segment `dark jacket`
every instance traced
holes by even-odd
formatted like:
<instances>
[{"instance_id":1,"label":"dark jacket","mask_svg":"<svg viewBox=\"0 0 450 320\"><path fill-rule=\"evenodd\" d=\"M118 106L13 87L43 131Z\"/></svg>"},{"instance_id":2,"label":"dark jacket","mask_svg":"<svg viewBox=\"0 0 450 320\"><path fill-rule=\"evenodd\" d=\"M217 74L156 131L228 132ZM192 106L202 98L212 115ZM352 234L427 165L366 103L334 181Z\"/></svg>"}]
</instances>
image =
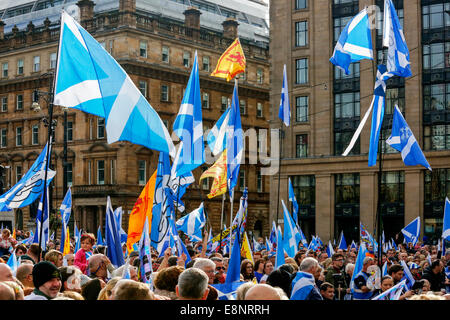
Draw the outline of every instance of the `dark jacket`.
<instances>
[{"instance_id":1,"label":"dark jacket","mask_svg":"<svg viewBox=\"0 0 450 320\"><path fill-rule=\"evenodd\" d=\"M305 300L324 300L320 293L320 292L317 287L314 287L309 294Z\"/></svg>"},{"instance_id":2,"label":"dark jacket","mask_svg":"<svg viewBox=\"0 0 450 320\"><path fill-rule=\"evenodd\" d=\"M327 270L326 276L325 277L325 281L330 283L334 286L335 290L335 299L338 299L339 293L339 285L341 289L340 296L340 300L344 300L344 297L346 293L346 289L348 288L346 279L346 275L344 271L344 269L340 270L335 270L331 265Z\"/></svg>"},{"instance_id":3,"label":"dark jacket","mask_svg":"<svg viewBox=\"0 0 450 320\"><path fill-rule=\"evenodd\" d=\"M431 291L435 292L439 292L443 288L445 288L445 274L442 272L437 274L433 273L430 266L424 270L422 278L428 280L430 283L430 287Z\"/></svg>"}]
</instances>

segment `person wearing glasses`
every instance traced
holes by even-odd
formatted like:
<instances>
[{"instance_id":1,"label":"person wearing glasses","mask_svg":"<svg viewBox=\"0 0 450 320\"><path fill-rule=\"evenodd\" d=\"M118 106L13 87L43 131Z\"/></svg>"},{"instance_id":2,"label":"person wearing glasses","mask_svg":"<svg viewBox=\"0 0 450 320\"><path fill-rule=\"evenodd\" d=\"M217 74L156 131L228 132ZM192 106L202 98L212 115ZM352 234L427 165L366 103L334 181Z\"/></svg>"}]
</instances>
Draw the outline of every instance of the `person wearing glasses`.
<instances>
[{"instance_id":1,"label":"person wearing glasses","mask_svg":"<svg viewBox=\"0 0 450 320\"><path fill-rule=\"evenodd\" d=\"M344 257L341 253L336 253L332 255L331 260L332 260L331 265L327 270L326 274L325 281L329 283L334 287L335 295L335 300L344 300L345 295L351 292L347 285L345 272L344 265Z\"/></svg>"},{"instance_id":2,"label":"person wearing glasses","mask_svg":"<svg viewBox=\"0 0 450 320\"><path fill-rule=\"evenodd\" d=\"M95 254L90 257L88 261L89 265L88 265L90 273L89 277L93 279L98 278L102 280L106 283L108 281L107 276L108 271L112 274L115 270L109 259L105 255L101 254Z\"/></svg>"},{"instance_id":3,"label":"person wearing glasses","mask_svg":"<svg viewBox=\"0 0 450 320\"><path fill-rule=\"evenodd\" d=\"M213 257L209 259L212 260L215 264L216 265L215 270L215 278L213 282L214 284L225 283L225 279L226 275L225 271L226 271L223 261L224 260L218 257Z\"/></svg>"}]
</instances>

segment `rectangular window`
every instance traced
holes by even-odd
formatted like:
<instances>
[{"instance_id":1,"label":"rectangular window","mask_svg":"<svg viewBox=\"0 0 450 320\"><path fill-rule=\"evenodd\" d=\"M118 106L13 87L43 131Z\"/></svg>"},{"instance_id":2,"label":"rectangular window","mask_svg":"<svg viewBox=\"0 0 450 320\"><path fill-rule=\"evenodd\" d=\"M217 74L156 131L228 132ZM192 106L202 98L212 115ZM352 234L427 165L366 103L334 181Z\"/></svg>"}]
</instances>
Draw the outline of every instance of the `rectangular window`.
<instances>
[{"instance_id":1,"label":"rectangular window","mask_svg":"<svg viewBox=\"0 0 450 320\"><path fill-rule=\"evenodd\" d=\"M161 85L161 101L168 102L169 100L169 86L167 85Z\"/></svg>"},{"instance_id":2,"label":"rectangular window","mask_svg":"<svg viewBox=\"0 0 450 320\"><path fill-rule=\"evenodd\" d=\"M203 56L202 61L203 59L203 70L209 72L210 70L210 60L209 56Z\"/></svg>"},{"instance_id":3,"label":"rectangular window","mask_svg":"<svg viewBox=\"0 0 450 320\"><path fill-rule=\"evenodd\" d=\"M206 179L202 179L202 189L205 190L209 190L209 178L204 178ZM206 167L202 167L202 171L205 172L208 168Z\"/></svg>"},{"instance_id":4,"label":"rectangular window","mask_svg":"<svg viewBox=\"0 0 450 320\"><path fill-rule=\"evenodd\" d=\"M140 53L139 51L140 57L148 58L147 57L147 42L145 41L140 41Z\"/></svg>"},{"instance_id":5,"label":"rectangular window","mask_svg":"<svg viewBox=\"0 0 450 320\"><path fill-rule=\"evenodd\" d=\"M356 63L351 63L349 66L349 73L347 76L343 70L335 66L334 69L334 79L336 80L349 79L359 78L360 76L360 63L358 62L354 62Z\"/></svg>"},{"instance_id":6,"label":"rectangular window","mask_svg":"<svg viewBox=\"0 0 450 320\"><path fill-rule=\"evenodd\" d=\"M18 94L16 97L16 110L23 110L23 94Z\"/></svg>"},{"instance_id":7,"label":"rectangular window","mask_svg":"<svg viewBox=\"0 0 450 320\"><path fill-rule=\"evenodd\" d=\"M88 161L88 185L91 185L92 183L92 161Z\"/></svg>"},{"instance_id":8,"label":"rectangular window","mask_svg":"<svg viewBox=\"0 0 450 320\"><path fill-rule=\"evenodd\" d=\"M256 113L257 117L264 117L263 106L263 104L259 102L258 101L257 106Z\"/></svg>"},{"instance_id":9,"label":"rectangular window","mask_svg":"<svg viewBox=\"0 0 450 320\"><path fill-rule=\"evenodd\" d=\"M22 127L16 127L16 146L22 146Z\"/></svg>"},{"instance_id":10,"label":"rectangular window","mask_svg":"<svg viewBox=\"0 0 450 320\"><path fill-rule=\"evenodd\" d=\"M295 0L295 9L298 10L302 9L306 9L308 5L308 0Z\"/></svg>"},{"instance_id":11,"label":"rectangular window","mask_svg":"<svg viewBox=\"0 0 450 320\"><path fill-rule=\"evenodd\" d=\"M22 166L16 166L16 183L18 183L22 177Z\"/></svg>"},{"instance_id":12,"label":"rectangular window","mask_svg":"<svg viewBox=\"0 0 450 320\"><path fill-rule=\"evenodd\" d=\"M308 21L301 21L295 23L295 46L298 47L307 46L308 44Z\"/></svg>"},{"instance_id":13,"label":"rectangular window","mask_svg":"<svg viewBox=\"0 0 450 320\"><path fill-rule=\"evenodd\" d=\"M228 98L224 96L222 96L221 99L221 111L225 111L227 109L228 105Z\"/></svg>"},{"instance_id":14,"label":"rectangular window","mask_svg":"<svg viewBox=\"0 0 450 320\"><path fill-rule=\"evenodd\" d=\"M69 143L70 142L73 141L73 122L71 121L67 121L66 130L66 137L65 137Z\"/></svg>"},{"instance_id":15,"label":"rectangular window","mask_svg":"<svg viewBox=\"0 0 450 320\"><path fill-rule=\"evenodd\" d=\"M380 199L382 206L387 204L404 203L404 186L405 178L404 171L392 171L390 172L383 172L382 175L381 190Z\"/></svg>"},{"instance_id":16,"label":"rectangular window","mask_svg":"<svg viewBox=\"0 0 450 320\"><path fill-rule=\"evenodd\" d=\"M422 22L424 30L442 28L450 26L450 17L447 13L450 9L450 3L437 3L439 4L428 5L422 6Z\"/></svg>"},{"instance_id":17,"label":"rectangular window","mask_svg":"<svg viewBox=\"0 0 450 320\"><path fill-rule=\"evenodd\" d=\"M450 67L450 60L449 62L450 54L450 42L443 43L436 43L425 45L423 47L423 70L432 70L448 68Z\"/></svg>"},{"instance_id":18,"label":"rectangular window","mask_svg":"<svg viewBox=\"0 0 450 320\"><path fill-rule=\"evenodd\" d=\"M240 191L244 191L245 185L246 184L245 177L245 170L241 169L240 168L239 177L239 189Z\"/></svg>"},{"instance_id":19,"label":"rectangular window","mask_svg":"<svg viewBox=\"0 0 450 320\"><path fill-rule=\"evenodd\" d=\"M263 177L260 170L257 170L257 192L264 192L263 189Z\"/></svg>"},{"instance_id":20,"label":"rectangular window","mask_svg":"<svg viewBox=\"0 0 450 320\"><path fill-rule=\"evenodd\" d=\"M296 158L306 158L308 155L308 135L306 134L296 135Z\"/></svg>"},{"instance_id":21,"label":"rectangular window","mask_svg":"<svg viewBox=\"0 0 450 320\"><path fill-rule=\"evenodd\" d=\"M0 131L0 144L1 148L6 148L7 146L7 130L6 128L2 128Z\"/></svg>"},{"instance_id":22,"label":"rectangular window","mask_svg":"<svg viewBox=\"0 0 450 320\"><path fill-rule=\"evenodd\" d=\"M335 119L349 118L358 117L360 116L360 92L351 92L349 93L335 94L335 102L334 100L335 108Z\"/></svg>"},{"instance_id":23,"label":"rectangular window","mask_svg":"<svg viewBox=\"0 0 450 320\"><path fill-rule=\"evenodd\" d=\"M111 184L115 184L116 180L115 178L116 166L116 161L117 160L114 159L110 160L110 178Z\"/></svg>"},{"instance_id":24,"label":"rectangular window","mask_svg":"<svg viewBox=\"0 0 450 320\"><path fill-rule=\"evenodd\" d=\"M19 59L17 62L17 75L22 75L24 72L24 61L23 59Z\"/></svg>"},{"instance_id":25,"label":"rectangular window","mask_svg":"<svg viewBox=\"0 0 450 320\"><path fill-rule=\"evenodd\" d=\"M139 185L145 185L146 183L146 161L144 160L139 160Z\"/></svg>"},{"instance_id":26,"label":"rectangular window","mask_svg":"<svg viewBox=\"0 0 450 320\"><path fill-rule=\"evenodd\" d=\"M296 59L296 76L295 78L296 84L307 84L308 82L308 60L307 58L303 58L301 59Z\"/></svg>"},{"instance_id":27,"label":"rectangular window","mask_svg":"<svg viewBox=\"0 0 450 320\"><path fill-rule=\"evenodd\" d=\"M435 151L442 150L450 150L450 125L444 124L435 124L437 125L425 126L424 129L424 150L437 150Z\"/></svg>"},{"instance_id":28,"label":"rectangular window","mask_svg":"<svg viewBox=\"0 0 450 320\"><path fill-rule=\"evenodd\" d=\"M67 183L67 187L72 187L73 183L73 167L72 163L67 163L66 166L66 171Z\"/></svg>"},{"instance_id":29,"label":"rectangular window","mask_svg":"<svg viewBox=\"0 0 450 320\"><path fill-rule=\"evenodd\" d=\"M55 53L51 53L50 56L50 69L54 69L56 68L56 64L57 54Z\"/></svg>"},{"instance_id":30,"label":"rectangular window","mask_svg":"<svg viewBox=\"0 0 450 320\"><path fill-rule=\"evenodd\" d=\"M33 72L37 72L40 71L40 56L34 56L33 59Z\"/></svg>"},{"instance_id":31,"label":"rectangular window","mask_svg":"<svg viewBox=\"0 0 450 320\"><path fill-rule=\"evenodd\" d=\"M104 118L98 118L97 121L97 138L100 139L104 138L105 136L105 122Z\"/></svg>"},{"instance_id":32,"label":"rectangular window","mask_svg":"<svg viewBox=\"0 0 450 320\"><path fill-rule=\"evenodd\" d=\"M163 46L162 49L162 62L169 63L170 56L169 55L169 48L167 46Z\"/></svg>"},{"instance_id":33,"label":"rectangular window","mask_svg":"<svg viewBox=\"0 0 450 320\"><path fill-rule=\"evenodd\" d=\"M4 77L8 77L8 70L9 66L7 62L5 63L3 63L2 66L2 76Z\"/></svg>"},{"instance_id":34,"label":"rectangular window","mask_svg":"<svg viewBox=\"0 0 450 320\"><path fill-rule=\"evenodd\" d=\"M36 124L32 126L32 144L34 145L38 145L39 143L39 126L40 125Z\"/></svg>"},{"instance_id":35,"label":"rectangular window","mask_svg":"<svg viewBox=\"0 0 450 320\"><path fill-rule=\"evenodd\" d=\"M202 95L202 108L205 109L209 109L209 94L205 92Z\"/></svg>"},{"instance_id":36,"label":"rectangular window","mask_svg":"<svg viewBox=\"0 0 450 320\"><path fill-rule=\"evenodd\" d=\"M258 68L257 71L256 75L257 77L257 83L259 84L263 84L264 78L264 74L263 69Z\"/></svg>"},{"instance_id":37,"label":"rectangular window","mask_svg":"<svg viewBox=\"0 0 450 320\"><path fill-rule=\"evenodd\" d=\"M105 184L105 161L103 160L98 160L97 163L97 184L101 185Z\"/></svg>"},{"instance_id":38,"label":"rectangular window","mask_svg":"<svg viewBox=\"0 0 450 320\"><path fill-rule=\"evenodd\" d=\"M5 96L1 98L1 111L3 112L7 112L8 110L8 98L9 97Z\"/></svg>"},{"instance_id":39,"label":"rectangular window","mask_svg":"<svg viewBox=\"0 0 450 320\"><path fill-rule=\"evenodd\" d=\"M147 81L140 80L139 83L139 90L144 97L147 98L147 85L148 87Z\"/></svg>"},{"instance_id":40,"label":"rectangular window","mask_svg":"<svg viewBox=\"0 0 450 320\"><path fill-rule=\"evenodd\" d=\"M190 66L190 52L184 52L183 55L183 63L184 67L189 68Z\"/></svg>"},{"instance_id":41,"label":"rectangular window","mask_svg":"<svg viewBox=\"0 0 450 320\"><path fill-rule=\"evenodd\" d=\"M307 96L298 96L300 97L296 97L296 122L308 122L308 115L309 101L309 97Z\"/></svg>"},{"instance_id":42,"label":"rectangular window","mask_svg":"<svg viewBox=\"0 0 450 320\"><path fill-rule=\"evenodd\" d=\"M247 108L246 107L246 100L240 100L239 104L240 108L240 111L241 115L246 115Z\"/></svg>"}]
</instances>

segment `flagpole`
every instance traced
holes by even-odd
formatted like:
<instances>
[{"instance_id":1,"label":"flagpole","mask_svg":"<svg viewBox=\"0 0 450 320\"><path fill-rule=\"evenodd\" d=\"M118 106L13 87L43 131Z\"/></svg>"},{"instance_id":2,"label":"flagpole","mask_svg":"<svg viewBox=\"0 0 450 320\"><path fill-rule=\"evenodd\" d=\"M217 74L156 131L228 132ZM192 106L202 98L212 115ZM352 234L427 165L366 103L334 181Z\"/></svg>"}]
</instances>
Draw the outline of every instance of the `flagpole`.
<instances>
[{"instance_id":1,"label":"flagpole","mask_svg":"<svg viewBox=\"0 0 450 320\"><path fill-rule=\"evenodd\" d=\"M222 245L221 247L222 241L222 229L223 223L224 207L226 195L226 191L222 196L222 204L221 215L220 230L219 228L220 235L219 250L222 255Z\"/></svg>"},{"instance_id":2,"label":"flagpole","mask_svg":"<svg viewBox=\"0 0 450 320\"><path fill-rule=\"evenodd\" d=\"M278 191L277 202L276 219L276 223L278 226L279 211L280 195L280 191L281 173L281 165L282 147L282 136L283 132L280 128L279 135L279 157L278 176Z\"/></svg>"}]
</instances>

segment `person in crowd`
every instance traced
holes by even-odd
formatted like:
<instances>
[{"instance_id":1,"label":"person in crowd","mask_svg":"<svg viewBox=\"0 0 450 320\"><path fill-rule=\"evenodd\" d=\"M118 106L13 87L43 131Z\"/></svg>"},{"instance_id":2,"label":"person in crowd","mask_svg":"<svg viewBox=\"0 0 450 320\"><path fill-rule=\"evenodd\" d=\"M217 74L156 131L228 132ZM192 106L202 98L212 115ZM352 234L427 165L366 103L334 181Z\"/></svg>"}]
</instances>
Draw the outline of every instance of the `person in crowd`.
<instances>
[{"instance_id":1,"label":"person in crowd","mask_svg":"<svg viewBox=\"0 0 450 320\"><path fill-rule=\"evenodd\" d=\"M354 282L354 287L353 298L356 300L367 300L371 298L373 294L374 289L370 289L367 285L367 281L370 275L366 270L374 263L374 259L371 257L365 257L363 260L363 265L362 269L359 273L355 275Z\"/></svg>"},{"instance_id":2,"label":"person in crowd","mask_svg":"<svg viewBox=\"0 0 450 320\"><path fill-rule=\"evenodd\" d=\"M16 278L23 284L24 288L24 295L26 296L30 294L34 289L33 277L32 273L33 269L33 264L24 263L20 265L19 265L16 271Z\"/></svg>"},{"instance_id":3,"label":"person in crowd","mask_svg":"<svg viewBox=\"0 0 450 320\"><path fill-rule=\"evenodd\" d=\"M255 284L249 288L245 295L244 301L245 300L281 300L281 296L278 290L277 290L273 287L267 284Z\"/></svg>"},{"instance_id":4,"label":"person in crowd","mask_svg":"<svg viewBox=\"0 0 450 320\"><path fill-rule=\"evenodd\" d=\"M442 289L445 289L445 273L443 272L444 268L444 266L441 260L436 260L432 262L430 266L426 268L423 272L423 277L421 278L428 280L430 284L430 287L431 291L436 292L441 292Z\"/></svg>"},{"instance_id":5,"label":"person in crowd","mask_svg":"<svg viewBox=\"0 0 450 320\"><path fill-rule=\"evenodd\" d=\"M261 278L259 283L265 284L264 283L266 282L267 278L273 270L274 268L273 262L270 260L266 260L266 261L264 264L264 269L263 267L264 272L263 276Z\"/></svg>"},{"instance_id":6,"label":"person in crowd","mask_svg":"<svg viewBox=\"0 0 450 320\"><path fill-rule=\"evenodd\" d=\"M15 293L13 289L13 288L4 282L0 282L0 300L15 300Z\"/></svg>"},{"instance_id":7,"label":"person in crowd","mask_svg":"<svg viewBox=\"0 0 450 320\"><path fill-rule=\"evenodd\" d=\"M98 278L102 280L103 282L107 282L108 270L109 270L111 274L114 272L114 268L111 263L111 262L105 255L101 254L96 254L91 256L89 260L89 265L88 263L90 273L89 277L94 278Z\"/></svg>"},{"instance_id":8,"label":"person in crowd","mask_svg":"<svg viewBox=\"0 0 450 320\"><path fill-rule=\"evenodd\" d=\"M17 243L17 242L11 235L11 233L9 229L5 228L4 230L3 228L0 238L0 256L7 255L9 255L9 250L11 246L14 249Z\"/></svg>"},{"instance_id":9,"label":"person in crowd","mask_svg":"<svg viewBox=\"0 0 450 320\"><path fill-rule=\"evenodd\" d=\"M255 260L255 269L254 273L257 281L259 283L261 279L264 274L264 264L265 260L261 258L257 260Z\"/></svg>"},{"instance_id":10,"label":"person in crowd","mask_svg":"<svg viewBox=\"0 0 450 320\"><path fill-rule=\"evenodd\" d=\"M99 293L97 301L98 300L110 300L112 295L112 291L117 283L117 282L123 278L120 277L114 277L109 280L104 288L103 287Z\"/></svg>"},{"instance_id":11,"label":"person in crowd","mask_svg":"<svg viewBox=\"0 0 450 320\"><path fill-rule=\"evenodd\" d=\"M299 271L296 275L292 282L291 300L323 300L318 287L316 286L315 276L319 267L318 261L314 258L310 257L306 257L302 262L299 267Z\"/></svg>"},{"instance_id":12,"label":"person in crowd","mask_svg":"<svg viewBox=\"0 0 450 320\"><path fill-rule=\"evenodd\" d=\"M219 284L219 283L223 284L225 281L226 276L224 263L223 262L223 258L216 256L212 257L209 259L215 263L215 275L214 284Z\"/></svg>"},{"instance_id":13,"label":"person in crowd","mask_svg":"<svg viewBox=\"0 0 450 320\"><path fill-rule=\"evenodd\" d=\"M241 263L240 268L240 272L243 277L243 280L246 281L253 281L254 277L255 279L253 263L249 260L248 259L244 259Z\"/></svg>"},{"instance_id":14,"label":"person in crowd","mask_svg":"<svg viewBox=\"0 0 450 320\"><path fill-rule=\"evenodd\" d=\"M106 284L103 280L99 278L95 278L90 280L86 283L81 286L81 295L83 296L85 300L97 300L100 292L106 285ZM132 281L134 280L129 280Z\"/></svg>"},{"instance_id":15,"label":"person in crowd","mask_svg":"<svg viewBox=\"0 0 450 320\"><path fill-rule=\"evenodd\" d=\"M74 265L78 267L81 271L82 273L87 275L88 263L88 258L92 257L93 251L92 253L92 248L96 241L94 235L90 233L85 233L81 235L80 242L80 249L76 252L74 261Z\"/></svg>"},{"instance_id":16,"label":"person in crowd","mask_svg":"<svg viewBox=\"0 0 450 320\"><path fill-rule=\"evenodd\" d=\"M64 266L59 268L61 275L61 279L62 285L60 291L61 292L70 291L74 291L80 293L81 293L81 271L77 268L73 266Z\"/></svg>"},{"instance_id":17,"label":"person in crowd","mask_svg":"<svg viewBox=\"0 0 450 320\"><path fill-rule=\"evenodd\" d=\"M14 281L14 278L13 273L10 267L5 263L0 263L0 282L5 281Z\"/></svg>"},{"instance_id":18,"label":"person in crowd","mask_svg":"<svg viewBox=\"0 0 450 320\"><path fill-rule=\"evenodd\" d=\"M202 270L205 274L206 273L209 279L208 284L213 284L215 279L215 272L216 264L212 261L210 259L204 258L196 258L196 260L193 266L193 268L197 268Z\"/></svg>"},{"instance_id":19,"label":"person in crowd","mask_svg":"<svg viewBox=\"0 0 450 320\"><path fill-rule=\"evenodd\" d=\"M63 265L72 266L74 265L74 254L72 253L68 253L70 254L66 254L64 257Z\"/></svg>"},{"instance_id":20,"label":"person in crowd","mask_svg":"<svg viewBox=\"0 0 450 320\"><path fill-rule=\"evenodd\" d=\"M59 271L57 267L53 264L47 261L42 261L34 265L32 273L33 279L34 288L35 288L31 294L25 297L25 300L51 300L55 298L58 294L62 285L61 280L61 276Z\"/></svg>"},{"instance_id":21,"label":"person in crowd","mask_svg":"<svg viewBox=\"0 0 450 320\"><path fill-rule=\"evenodd\" d=\"M373 294L373 297L375 297L388 290L394 286L394 281L392 277L388 275L384 276L383 276L380 281L380 289L376 289ZM384 300L388 300L391 298L388 296L386 296L382 299Z\"/></svg>"},{"instance_id":22,"label":"person in crowd","mask_svg":"<svg viewBox=\"0 0 450 320\"><path fill-rule=\"evenodd\" d=\"M420 280L422 278L422 274L421 274L419 265L415 263L411 263L409 266L411 273L415 281Z\"/></svg>"},{"instance_id":23,"label":"person in crowd","mask_svg":"<svg viewBox=\"0 0 450 320\"><path fill-rule=\"evenodd\" d=\"M117 282L112 291L111 300L155 300L155 297L153 293L150 289L149 286L143 283L127 279L122 279Z\"/></svg>"},{"instance_id":24,"label":"person in crowd","mask_svg":"<svg viewBox=\"0 0 450 320\"><path fill-rule=\"evenodd\" d=\"M335 290L334 285L328 282L324 282L320 287L320 293L323 298L323 300L334 300L335 294Z\"/></svg>"},{"instance_id":25,"label":"person in crowd","mask_svg":"<svg viewBox=\"0 0 450 320\"><path fill-rule=\"evenodd\" d=\"M15 250L16 257L21 257L21 256L26 254L27 253L27 249L25 245L21 244L17 244L19 245L16 245Z\"/></svg>"},{"instance_id":26,"label":"person in crowd","mask_svg":"<svg viewBox=\"0 0 450 320\"><path fill-rule=\"evenodd\" d=\"M15 295L15 299L13 300L24 300L24 295L23 286L20 282L16 281L5 281L3 283L9 286L13 289Z\"/></svg>"},{"instance_id":27,"label":"person in crowd","mask_svg":"<svg viewBox=\"0 0 450 320\"><path fill-rule=\"evenodd\" d=\"M210 277L202 270L196 267L192 267L183 271L180 275L178 279L178 283L176 287L176 293L179 300L206 300L209 293L208 282L210 281Z\"/></svg>"},{"instance_id":28,"label":"person in crowd","mask_svg":"<svg viewBox=\"0 0 450 320\"><path fill-rule=\"evenodd\" d=\"M164 269L159 272L156 277L154 283L155 288L154 293L159 295L168 297L172 300L175 300L177 298L176 293L176 286L178 283L178 279L180 275L184 270L184 268L179 266L173 266Z\"/></svg>"},{"instance_id":29,"label":"person in crowd","mask_svg":"<svg viewBox=\"0 0 450 320\"><path fill-rule=\"evenodd\" d=\"M292 281L295 276L296 273L292 273L288 271L284 268L281 268L285 265L281 265L278 269L271 272L267 279L266 284L270 285L273 287L277 287L281 288L288 297L291 295L291 285ZM286 265L289 266L291 265Z\"/></svg>"},{"instance_id":30,"label":"person in crowd","mask_svg":"<svg viewBox=\"0 0 450 320\"><path fill-rule=\"evenodd\" d=\"M39 244L35 243L32 243L28 249L26 254L21 256L21 260L23 261L25 259L29 260L33 262L33 264L35 264L42 260L42 253L39 247Z\"/></svg>"},{"instance_id":31,"label":"person in crowd","mask_svg":"<svg viewBox=\"0 0 450 320\"><path fill-rule=\"evenodd\" d=\"M60 251L52 249L45 254L44 260L52 263L58 268L63 266L63 255Z\"/></svg>"},{"instance_id":32,"label":"person in crowd","mask_svg":"<svg viewBox=\"0 0 450 320\"><path fill-rule=\"evenodd\" d=\"M240 285L236 291L236 300L244 300L245 298L245 296L248 290L256 284L252 282L245 282L244 284Z\"/></svg>"},{"instance_id":33,"label":"person in crowd","mask_svg":"<svg viewBox=\"0 0 450 320\"><path fill-rule=\"evenodd\" d=\"M333 285L335 289L335 296L337 300L344 300L345 295L350 292L347 283L346 278L346 274L344 268L344 255L339 253L334 253L331 258L331 265L328 269L325 277L325 281Z\"/></svg>"}]
</instances>

